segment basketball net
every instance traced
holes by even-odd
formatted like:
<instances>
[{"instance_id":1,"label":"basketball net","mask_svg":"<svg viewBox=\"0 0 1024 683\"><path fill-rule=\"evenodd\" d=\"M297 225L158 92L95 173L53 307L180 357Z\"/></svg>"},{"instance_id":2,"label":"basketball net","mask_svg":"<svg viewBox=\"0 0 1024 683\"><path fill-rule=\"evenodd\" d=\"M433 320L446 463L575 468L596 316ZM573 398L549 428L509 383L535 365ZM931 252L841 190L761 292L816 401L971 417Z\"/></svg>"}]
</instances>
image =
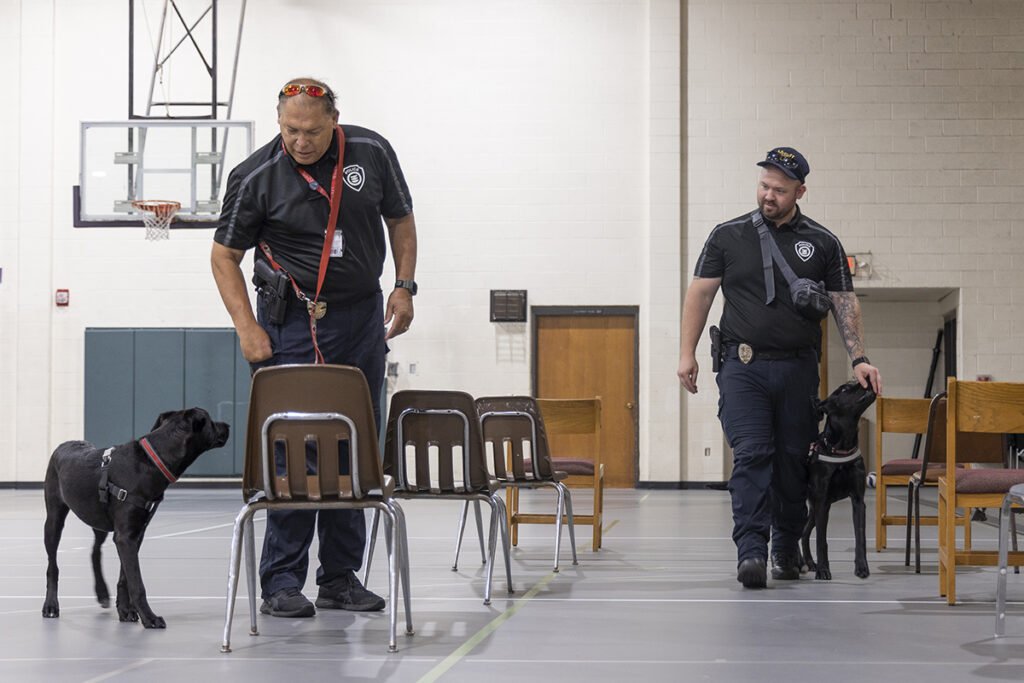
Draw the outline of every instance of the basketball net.
<instances>
[{"instance_id":1,"label":"basketball net","mask_svg":"<svg viewBox=\"0 0 1024 683\"><path fill-rule=\"evenodd\" d=\"M132 206L142 212L142 217L146 230L146 239L150 241L169 240L170 225L176 212L182 207L178 201L154 200L137 200L132 202Z\"/></svg>"}]
</instances>

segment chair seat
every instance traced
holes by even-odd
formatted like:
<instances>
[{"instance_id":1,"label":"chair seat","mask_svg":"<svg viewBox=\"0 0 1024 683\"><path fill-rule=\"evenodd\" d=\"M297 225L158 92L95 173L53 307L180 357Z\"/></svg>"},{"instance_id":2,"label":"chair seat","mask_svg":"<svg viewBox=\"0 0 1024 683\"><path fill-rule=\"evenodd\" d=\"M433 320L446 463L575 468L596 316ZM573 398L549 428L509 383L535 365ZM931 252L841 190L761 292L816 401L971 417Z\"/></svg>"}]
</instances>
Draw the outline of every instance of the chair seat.
<instances>
[{"instance_id":1,"label":"chair seat","mask_svg":"<svg viewBox=\"0 0 1024 683\"><path fill-rule=\"evenodd\" d=\"M979 468L960 471L956 476L956 494L989 494L1008 493L1015 485L1024 484L1024 469L983 469Z\"/></svg>"},{"instance_id":2,"label":"chair seat","mask_svg":"<svg viewBox=\"0 0 1024 683\"><path fill-rule=\"evenodd\" d=\"M922 460L915 458L913 459L901 459L891 460L883 463L880 472L881 476L892 475L911 475L921 470Z\"/></svg>"},{"instance_id":3,"label":"chair seat","mask_svg":"<svg viewBox=\"0 0 1024 683\"><path fill-rule=\"evenodd\" d=\"M593 476L594 472L594 461L584 458L551 458L552 465L556 470L564 473L570 476ZM524 466L532 471L532 464L530 458L524 458Z\"/></svg>"}]
</instances>

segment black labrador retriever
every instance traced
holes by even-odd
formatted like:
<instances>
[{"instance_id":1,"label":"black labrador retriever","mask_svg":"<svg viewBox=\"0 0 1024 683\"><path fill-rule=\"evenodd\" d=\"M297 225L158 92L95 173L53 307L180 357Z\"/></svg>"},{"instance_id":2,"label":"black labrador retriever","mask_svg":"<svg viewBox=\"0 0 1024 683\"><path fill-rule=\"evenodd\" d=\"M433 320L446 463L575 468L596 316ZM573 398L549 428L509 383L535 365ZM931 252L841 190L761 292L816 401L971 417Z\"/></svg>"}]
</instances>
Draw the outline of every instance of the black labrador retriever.
<instances>
[{"instance_id":1,"label":"black labrador retriever","mask_svg":"<svg viewBox=\"0 0 1024 683\"><path fill-rule=\"evenodd\" d=\"M852 502L855 540L855 575L862 579L869 576L866 549L864 492L866 484L866 470L858 444L858 421L863 412L874 402L876 395L872 389L862 387L856 379L838 387L825 401L815 400L819 420L825 415L826 422L818 437L811 445L808 457L808 519L803 531L802 544L804 563L808 570L814 570L816 579L831 580L826 533L830 507L833 503L848 497ZM810 534L816 528L816 562L810 551Z\"/></svg>"},{"instance_id":2,"label":"black labrador retriever","mask_svg":"<svg viewBox=\"0 0 1024 683\"><path fill-rule=\"evenodd\" d=\"M43 617L59 617L57 550L69 509L94 530L92 561L96 597L103 608L109 607L110 595L101 570L101 545L112 530L121 565L117 589L116 605L120 621L141 621L145 628L166 628L164 619L154 614L147 601L138 558L145 531L166 489L204 452L225 445L229 434L229 424L213 421L209 413L200 408L164 412L157 419L150 433L140 439L101 451L86 441L68 441L57 447L51 457L45 478L44 495L47 514L44 529L44 541L48 558L46 595L42 611Z\"/></svg>"}]
</instances>

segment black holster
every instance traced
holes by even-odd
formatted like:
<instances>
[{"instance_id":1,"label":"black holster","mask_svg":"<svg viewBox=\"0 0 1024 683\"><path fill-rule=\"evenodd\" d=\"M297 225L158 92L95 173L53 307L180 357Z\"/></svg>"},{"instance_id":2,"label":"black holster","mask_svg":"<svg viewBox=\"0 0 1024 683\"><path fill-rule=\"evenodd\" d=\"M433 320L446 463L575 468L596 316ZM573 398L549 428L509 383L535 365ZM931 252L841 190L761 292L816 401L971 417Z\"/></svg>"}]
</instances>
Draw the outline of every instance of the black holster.
<instances>
[{"instance_id":1,"label":"black holster","mask_svg":"<svg viewBox=\"0 0 1024 683\"><path fill-rule=\"evenodd\" d=\"M722 359L722 351L721 332L717 326L712 325L709 329L711 341L712 371L716 373L720 370Z\"/></svg>"},{"instance_id":2,"label":"black holster","mask_svg":"<svg viewBox=\"0 0 1024 683\"><path fill-rule=\"evenodd\" d=\"M266 260L256 259L254 265L254 283L257 287L260 295L266 297L269 322L273 324L280 324L284 322L287 305L287 297L290 284L287 274L282 270L275 270Z\"/></svg>"}]
</instances>

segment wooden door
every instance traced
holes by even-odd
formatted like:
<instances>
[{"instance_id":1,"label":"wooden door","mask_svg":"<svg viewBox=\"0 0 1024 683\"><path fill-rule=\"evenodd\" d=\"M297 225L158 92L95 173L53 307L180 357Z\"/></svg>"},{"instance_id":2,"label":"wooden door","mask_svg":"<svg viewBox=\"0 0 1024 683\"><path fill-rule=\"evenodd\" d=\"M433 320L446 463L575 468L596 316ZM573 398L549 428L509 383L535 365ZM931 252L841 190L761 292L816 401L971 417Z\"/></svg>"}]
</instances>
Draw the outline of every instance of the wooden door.
<instances>
[{"instance_id":1,"label":"wooden door","mask_svg":"<svg viewBox=\"0 0 1024 683\"><path fill-rule=\"evenodd\" d=\"M605 465L605 486L611 488L635 488L637 481L638 444L638 395L637 372L638 363L637 308L627 306L594 308L564 307L533 307L534 348L533 371L534 395L540 398L574 398L602 396L602 460ZM558 454L559 441L552 440L552 452ZM570 449L573 437L560 437Z\"/></svg>"}]
</instances>

